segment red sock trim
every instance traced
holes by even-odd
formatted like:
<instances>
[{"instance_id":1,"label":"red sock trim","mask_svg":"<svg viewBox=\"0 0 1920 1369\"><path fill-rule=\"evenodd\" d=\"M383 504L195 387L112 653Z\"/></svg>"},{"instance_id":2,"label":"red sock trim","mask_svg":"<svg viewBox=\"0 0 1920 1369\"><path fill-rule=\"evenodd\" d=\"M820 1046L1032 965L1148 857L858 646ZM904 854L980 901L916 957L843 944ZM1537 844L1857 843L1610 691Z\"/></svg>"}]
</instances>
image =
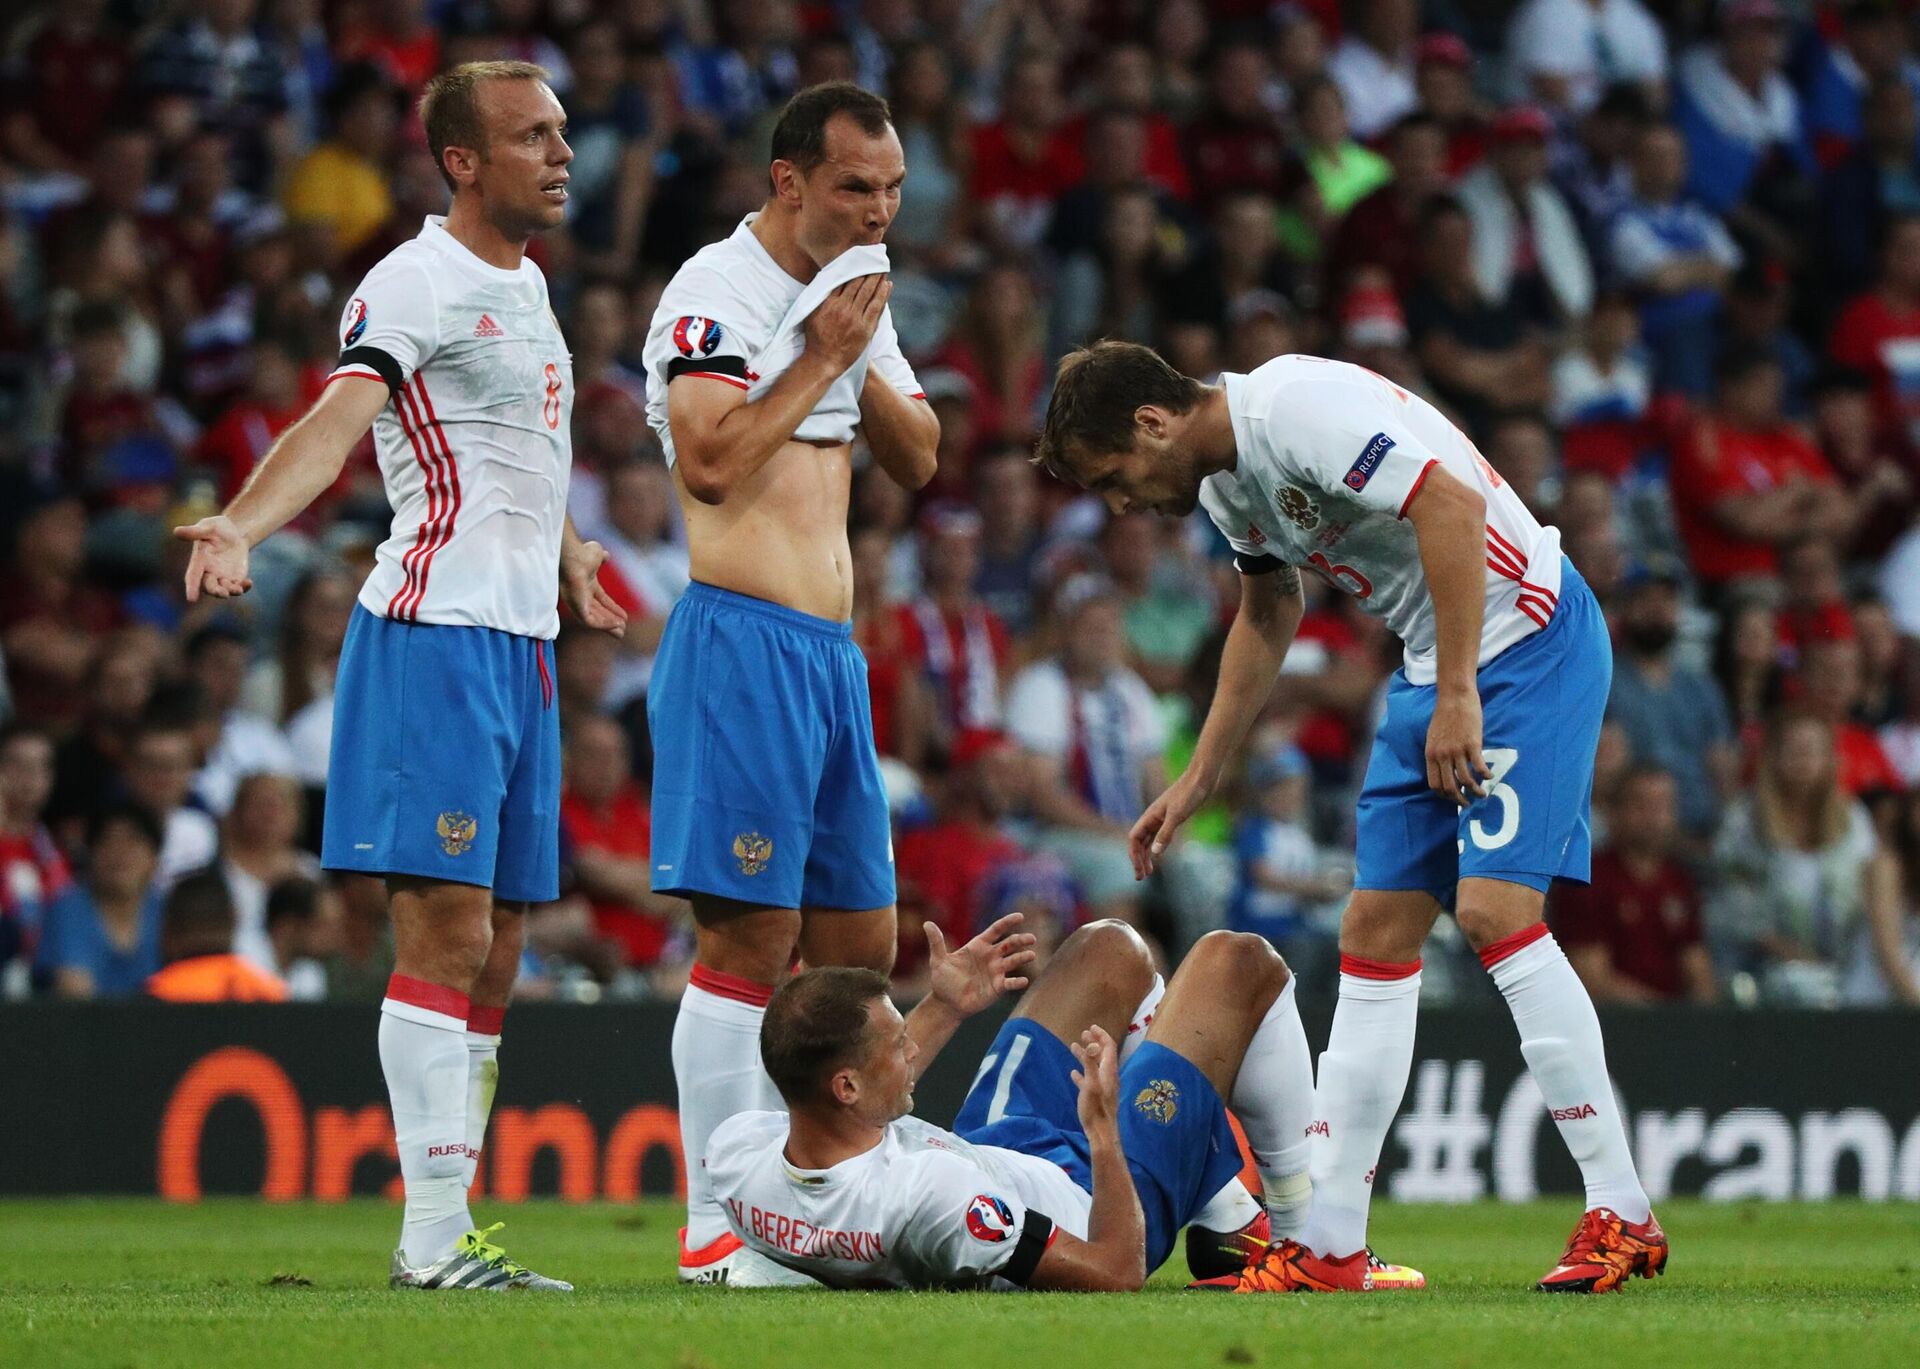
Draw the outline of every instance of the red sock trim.
<instances>
[{"instance_id":1,"label":"red sock trim","mask_svg":"<svg viewBox=\"0 0 1920 1369\"><path fill-rule=\"evenodd\" d=\"M467 1028L469 1032L485 1035L501 1035L506 1006L471 1004L467 1014Z\"/></svg>"},{"instance_id":2,"label":"red sock trim","mask_svg":"<svg viewBox=\"0 0 1920 1369\"><path fill-rule=\"evenodd\" d=\"M1493 966L1549 934L1549 927L1542 920L1520 931L1499 939L1482 949L1479 953L1483 966L1490 970Z\"/></svg>"},{"instance_id":3,"label":"red sock trim","mask_svg":"<svg viewBox=\"0 0 1920 1369\"><path fill-rule=\"evenodd\" d=\"M714 995L758 1007L766 1007L774 991L774 986L717 971L696 962L690 974L690 986L699 988Z\"/></svg>"},{"instance_id":4,"label":"red sock trim","mask_svg":"<svg viewBox=\"0 0 1920 1369\"><path fill-rule=\"evenodd\" d=\"M1340 973L1356 977L1373 980L1390 981L1408 978L1420 971L1422 964L1420 959L1405 963L1381 961L1342 953L1340 957Z\"/></svg>"},{"instance_id":5,"label":"red sock trim","mask_svg":"<svg viewBox=\"0 0 1920 1369\"><path fill-rule=\"evenodd\" d=\"M469 996L447 987L394 973L390 978L386 992L386 998L467 1021L470 1009Z\"/></svg>"}]
</instances>

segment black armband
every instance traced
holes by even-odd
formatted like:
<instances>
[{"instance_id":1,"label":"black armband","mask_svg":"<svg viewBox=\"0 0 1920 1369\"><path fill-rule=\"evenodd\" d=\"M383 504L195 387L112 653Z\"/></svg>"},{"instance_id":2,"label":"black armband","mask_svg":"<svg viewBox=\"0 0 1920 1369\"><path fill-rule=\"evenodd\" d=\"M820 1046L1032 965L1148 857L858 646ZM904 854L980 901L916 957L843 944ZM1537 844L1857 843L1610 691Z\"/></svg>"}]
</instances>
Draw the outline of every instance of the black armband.
<instances>
[{"instance_id":1,"label":"black armband","mask_svg":"<svg viewBox=\"0 0 1920 1369\"><path fill-rule=\"evenodd\" d=\"M1262 575L1276 573L1287 565L1282 560L1269 554L1249 555L1236 553L1233 558L1233 563L1237 571L1243 575Z\"/></svg>"},{"instance_id":2,"label":"black armband","mask_svg":"<svg viewBox=\"0 0 1920 1369\"><path fill-rule=\"evenodd\" d=\"M380 348L365 345L348 348L341 353L338 366L363 365L377 372L388 387L391 395L398 395L405 383L400 365L392 356Z\"/></svg>"},{"instance_id":3,"label":"black armband","mask_svg":"<svg viewBox=\"0 0 1920 1369\"><path fill-rule=\"evenodd\" d=\"M737 356L718 355L700 358L675 357L667 363L665 374L669 383L680 375L692 373L732 377L744 381L749 379L745 358Z\"/></svg>"},{"instance_id":4,"label":"black armband","mask_svg":"<svg viewBox=\"0 0 1920 1369\"><path fill-rule=\"evenodd\" d=\"M1031 1279L1041 1258L1051 1241L1055 1228L1052 1219L1030 1208L1026 1213L1019 1238L1007 1263L999 1272L999 1276L1013 1283L1024 1287Z\"/></svg>"}]
</instances>

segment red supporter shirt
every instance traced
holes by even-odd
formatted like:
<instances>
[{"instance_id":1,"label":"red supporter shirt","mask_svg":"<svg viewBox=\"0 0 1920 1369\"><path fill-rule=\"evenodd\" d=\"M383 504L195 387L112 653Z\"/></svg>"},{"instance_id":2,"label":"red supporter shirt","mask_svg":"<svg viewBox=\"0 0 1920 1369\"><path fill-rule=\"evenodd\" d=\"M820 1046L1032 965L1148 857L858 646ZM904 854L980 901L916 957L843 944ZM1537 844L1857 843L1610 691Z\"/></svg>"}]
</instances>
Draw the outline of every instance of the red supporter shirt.
<instances>
[{"instance_id":1,"label":"red supporter shirt","mask_svg":"<svg viewBox=\"0 0 1920 1369\"><path fill-rule=\"evenodd\" d=\"M1405 298L1416 282L1418 236L1412 217L1390 184L1375 191L1357 203L1332 231L1328 265L1328 286L1337 296L1343 292L1355 271L1367 266L1381 266L1391 275L1395 292Z\"/></svg>"},{"instance_id":2,"label":"red supporter shirt","mask_svg":"<svg viewBox=\"0 0 1920 1369\"><path fill-rule=\"evenodd\" d=\"M972 138L972 172L968 191L974 201L988 210L991 218L1015 243L1037 242L1053 205L1060 195L1083 178L1084 164L1077 137L1069 126L1054 131L1031 160L1018 153L1004 123L995 123L976 128Z\"/></svg>"},{"instance_id":3,"label":"red supporter shirt","mask_svg":"<svg viewBox=\"0 0 1920 1369\"><path fill-rule=\"evenodd\" d=\"M1663 862L1649 879L1636 878L1618 853L1608 850L1593 856L1590 885L1559 884L1553 889L1554 931L1569 952L1585 946L1603 946L1609 951L1614 971L1667 998L1683 997L1687 987L1681 964L1681 952L1703 943L1700 898L1691 879L1677 862Z\"/></svg>"},{"instance_id":4,"label":"red supporter shirt","mask_svg":"<svg viewBox=\"0 0 1920 1369\"><path fill-rule=\"evenodd\" d=\"M1887 431L1905 441L1920 442L1920 309L1898 310L1876 291L1856 298L1844 311L1834 329L1829 349L1835 361L1873 376L1877 412Z\"/></svg>"},{"instance_id":5,"label":"red supporter shirt","mask_svg":"<svg viewBox=\"0 0 1920 1369\"><path fill-rule=\"evenodd\" d=\"M46 828L39 827L29 832L19 833L0 832L0 916L31 928L43 925L47 907L71 885L70 869Z\"/></svg>"},{"instance_id":6,"label":"red supporter shirt","mask_svg":"<svg viewBox=\"0 0 1920 1369\"><path fill-rule=\"evenodd\" d=\"M1283 192L1290 162L1287 141L1272 121L1205 118L1190 127L1187 138L1188 161L1192 167L1196 198L1205 205L1230 192L1256 191L1277 197Z\"/></svg>"},{"instance_id":7,"label":"red supporter shirt","mask_svg":"<svg viewBox=\"0 0 1920 1369\"><path fill-rule=\"evenodd\" d=\"M594 809L569 790L562 795L560 824L574 848L620 858L647 861L650 855L650 817L648 805L636 785L628 784L604 808ZM596 900L591 904L597 934L620 944L629 965L644 967L657 962L667 943L671 928L666 920L614 900Z\"/></svg>"},{"instance_id":8,"label":"red supporter shirt","mask_svg":"<svg viewBox=\"0 0 1920 1369\"><path fill-rule=\"evenodd\" d=\"M927 674L935 690L936 703L949 729L956 734L966 729L996 727L999 723L1000 680L1011 652L1009 633L998 615L978 604L962 612L942 612L928 599L895 608L897 634L903 659ZM935 622L944 642L928 637L928 624Z\"/></svg>"},{"instance_id":9,"label":"red supporter shirt","mask_svg":"<svg viewBox=\"0 0 1920 1369\"><path fill-rule=\"evenodd\" d=\"M855 638L866 660L872 723L878 754L897 757L901 742L897 734L900 695L903 677L912 664L902 644L896 611L883 611L869 617L856 629Z\"/></svg>"},{"instance_id":10,"label":"red supporter shirt","mask_svg":"<svg viewBox=\"0 0 1920 1369\"><path fill-rule=\"evenodd\" d=\"M1712 514L1712 507L1726 497L1770 492L1798 476L1814 484L1833 484L1833 473L1816 447L1798 430L1785 425L1766 431L1743 431L1709 419L1678 444L1671 477L1677 522L1696 574L1710 583L1720 583L1743 576L1770 575L1777 572L1777 551L1771 543L1744 539L1724 528Z\"/></svg>"},{"instance_id":11,"label":"red supporter shirt","mask_svg":"<svg viewBox=\"0 0 1920 1369\"><path fill-rule=\"evenodd\" d=\"M1847 793L1855 795L1882 792L1899 793L1905 787L1873 731L1856 723L1841 723L1835 730L1836 760L1839 784Z\"/></svg>"},{"instance_id":12,"label":"red supporter shirt","mask_svg":"<svg viewBox=\"0 0 1920 1369\"><path fill-rule=\"evenodd\" d=\"M917 889L927 900L930 912L951 946L957 947L971 938L978 911L979 888L997 868L1022 856L1021 848L1007 836L966 823L945 822L903 834L896 841L896 871L901 882ZM915 938L916 944L924 945L924 938Z\"/></svg>"}]
</instances>

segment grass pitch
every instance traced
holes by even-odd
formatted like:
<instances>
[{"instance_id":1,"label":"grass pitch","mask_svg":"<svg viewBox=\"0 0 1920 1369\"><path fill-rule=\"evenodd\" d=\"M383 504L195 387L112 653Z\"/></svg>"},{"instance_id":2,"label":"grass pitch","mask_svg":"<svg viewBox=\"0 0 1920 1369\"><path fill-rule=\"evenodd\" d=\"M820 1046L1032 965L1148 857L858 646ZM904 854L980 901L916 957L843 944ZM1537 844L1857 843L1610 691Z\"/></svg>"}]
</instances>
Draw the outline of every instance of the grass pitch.
<instances>
[{"instance_id":1,"label":"grass pitch","mask_svg":"<svg viewBox=\"0 0 1920 1369\"><path fill-rule=\"evenodd\" d=\"M393 1294L384 1284L399 1213L389 1204L275 1205L227 1199L187 1208L134 1200L0 1201L0 1366L411 1366L480 1369L565 1365L666 1366L670 1369L937 1368L1271 1365L1607 1365L1867 1366L1920 1364L1920 1213L1912 1204L1726 1205L1668 1202L1659 1211L1676 1249L1667 1275L1606 1298L1554 1298L1528 1291L1558 1253L1577 1212L1571 1200L1526 1206L1416 1207L1377 1204L1373 1236L1385 1256L1426 1269L1434 1288L1424 1295L1242 1298L1182 1293L1179 1254L1145 1294L1132 1296L881 1294L683 1290L671 1283L677 1208L667 1204L571 1206L541 1203L499 1209L509 1250L535 1268L573 1281L583 1290L570 1297Z\"/></svg>"}]
</instances>

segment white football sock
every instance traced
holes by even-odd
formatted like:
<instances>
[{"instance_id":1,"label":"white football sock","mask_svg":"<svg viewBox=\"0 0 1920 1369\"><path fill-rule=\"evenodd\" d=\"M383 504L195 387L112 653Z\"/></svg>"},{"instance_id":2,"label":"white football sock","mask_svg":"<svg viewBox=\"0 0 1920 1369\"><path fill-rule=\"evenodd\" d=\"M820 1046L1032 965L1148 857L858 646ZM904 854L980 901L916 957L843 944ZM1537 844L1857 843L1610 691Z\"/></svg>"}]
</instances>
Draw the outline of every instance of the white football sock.
<instances>
[{"instance_id":1,"label":"white football sock","mask_svg":"<svg viewBox=\"0 0 1920 1369\"><path fill-rule=\"evenodd\" d=\"M1163 977L1156 972L1151 986L1133 1014L1120 1045L1118 1064L1122 1068L1144 1042L1149 1028L1165 993L1165 982Z\"/></svg>"},{"instance_id":2,"label":"white football sock","mask_svg":"<svg viewBox=\"0 0 1920 1369\"><path fill-rule=\"evenodd\" d=\"M467 1190L472 1190L482 1156L488 1123L498 1084L498 1055L505 1008L471 1005L465 1035L469 1060L466 1132L467 1153L463 1177Z\"/></svg>"},{"instance_id":3,"label":"white football sock","mask_svg":"<svg viewBox=\"0 0 1920 1369\"><path fill-rule=\"evenodd\" d=\"M1261 1204L1254 1199L1243 1182L1237 1177L1230 1181L1193 1216L1192 1224L1210 1231L1228 1233L1240 1231L1259 1216L1262 1210Z\"/></svg>"},{"instance_id":4,"label":"white football sock","mask_svg":"<svg viewBox=\"0 0 1920 1369\"><path fill-rule=\"evenodd\" d=\"M1411 1068L1420 981L1420 962L1390 963L1342 954L1339 997L1326 1051L1320 1056L1310 1141L1311 1209L1298 1240L1319 1255L1340 1259L1365 1248L1369 1201L1381 1149L1405 1091Z\"/></svg>"},{"instance_id":5,"label":"white football sock","mask_svg":"<svg viewBox=\"0 0 1920 1369\"><path fill-rule=\"evenodd\" d=\"M446 1254L473 1224L466 1205L466 1172L469 1052L466 1040L467 996L452 989L394 974L382 1005L378 1042L381 1064L389 1094L405 1194L401 1248L407 1264L419 1269Z\"/></svg>"},{"instance_id":6,"label":"white football sock","mask_svg":"<svg viewBox=\"0 0 1920 1369\"><path fill-rule=\"evenodd\" d=\"M759 1036L765 1008L774 988L696 964L675 1020L672 1048L688 1195L687 1249L695 1251L730 1232L725 1214L707 1182L703 1159L710 1134L725 1120L743 1111L782 1109L782 1101L760 1062Z\"/></svg>"},{"instance_id":7,"label":"white football sock","mask_svg":"<svg viewBox=\"0 0 1920 1369\"><path fill-rule=\"evenodd\" d=\"M1251 1038L1234 1084L1230 1105L1241 1123L1262 1178L1265 1198L1276 1236L1296 1237L1309 1207L1312 1190L1308 1172L1308 1125L1313 1119L1314 1095L1313 1063L1297 1007L1296 981L1291 976Z\"/></svg>"},{"instance_id":8,"label":"white football sock","mask_svg":"<svg viewBox=\"0 0 1920 1369\"><path fill-rule=\"evenodd\" d=\"M1510 1007L1520 1038L1522 1053L1563 1138L1584 1176L1587 1208L1607 1207L1629 1222L1641 1223L1650 1216L1650 1203L1637 1175L1607 1070L1601 1029L1589 995L1544 922L1489 945L1480 956Z\"/></svg>"}]
</instances>

